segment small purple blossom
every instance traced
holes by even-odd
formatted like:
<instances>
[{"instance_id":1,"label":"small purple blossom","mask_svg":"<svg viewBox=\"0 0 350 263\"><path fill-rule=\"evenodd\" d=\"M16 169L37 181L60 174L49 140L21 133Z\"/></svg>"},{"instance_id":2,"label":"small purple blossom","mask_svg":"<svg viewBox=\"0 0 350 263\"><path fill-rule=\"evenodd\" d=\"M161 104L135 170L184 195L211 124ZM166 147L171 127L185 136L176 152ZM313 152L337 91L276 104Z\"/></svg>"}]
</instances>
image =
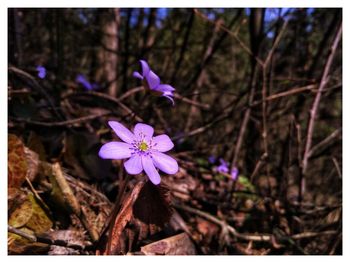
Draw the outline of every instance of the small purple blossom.
<instances>
[{"instance_id":1,"label":"small purple blossom","mask_svg":"<svg viewBox=\"0 0 350 263\"><path fill-rule=\"evenodd\" d=\"M220 161L220 165L217 167L216 168L217 172L222 173L228 173L229 169L228 167L228 163L221 158L218 160Z\"/></svg>"},{"instance_id":2,"label":"small purple blossom","mask_svg":"<svg viewBox=\"0 0 350 263\"><path fill-rule=\"evenodd\" d=\"M37 66L36 69L38 72L38 77L42 79L44 79L46 76L46 68L42 66Z\"/></svg>"},{"instance_id":3,"label":"small purple blossom","mask_svg":"<svg viewBox=\"0 0 350 263\"><path fill-rule=\"evenodd\" d=\"M231 172L231 178L232 180L236 180L238 177L239 171L237 167L234 167Z\"/></svg>"},{"instance_id":4,"label":"small purple blossom","mask_svg":"<svg viewBox=\"0 0 350 263\"><path fill-rule=\"evenodd\" d=\"M76 82L82 84L85 89L89 91L93 90L98 88L98 85L95 83L91 83L86 79L84 75L80 74L78 74L76 78Z\"/></svg>"},{"instance_id":5,"label":"small purple blossom","mask_svg":"<svg viewBox=\"0 0 350 263\"><path fill-rule=\"evenodd\" d=\"M214 164L216 161L216 157L212 155L208 158L209 163Z\"/></svg>"},{"instance_id":6,"label":"small purple blossom","mask_svg":"<svg viewBox=\"0 0 350 263\"><path fill-rule=\"evenodd\" d=\"M154 92L171 100L171 101L174 106L173 93L175 89L171 86L167 84L160 84L160 79L150 68L147 62L143 60L140 60L141 65L142 69L142 75L138 72L133 72L133 76L138 79L142 80L144 86L150 90Z\"/></svg>"},{"instance_id":7,"label":"small purple blossom","mask_svg":"<svg viewBox=\"0 0 350 263\"><path fill-rule=\"evenodd\" d=\"M219 159L220 165L215 167L215 170L219 173L228 174L229 172L229 163L228 163L222 158ZM233 167L233 168L230 173L231 179L233 180L237 180L239 173L239 171L237 167ZM214 156L210 156L209 158L209 162L213 164L215 163L215 158Z\"/></svg>"},{"instance_id":8,"label":"small purple blossom","mask_svg":"<svg viewBox=\"0 0 350 263\"><path fill-rule=\"evenodd\" d=\"M108 142L102 146L99 152L99 156L104 159L124 159L129 158L124 164L126 171L130 174L135 175L139 174L144 170L151 182L156 185L160 183L161 179L159 174L156 168L168 174L173 174L177 173L179 168L176 160L163 153L172 149L175 146L168 136L164 134L153 137L154 129L149 125L141 123L136 124L132 132L118 122L114 121L108 121L109 125L123 142Z\"/></svg>"}]
</instances>

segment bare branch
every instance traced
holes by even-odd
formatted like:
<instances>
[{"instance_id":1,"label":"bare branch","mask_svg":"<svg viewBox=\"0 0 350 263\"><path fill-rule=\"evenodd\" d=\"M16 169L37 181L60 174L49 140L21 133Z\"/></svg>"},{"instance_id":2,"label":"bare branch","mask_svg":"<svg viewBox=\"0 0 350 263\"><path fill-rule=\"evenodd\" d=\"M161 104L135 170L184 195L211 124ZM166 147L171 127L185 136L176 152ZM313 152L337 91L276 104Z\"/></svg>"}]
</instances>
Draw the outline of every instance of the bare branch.
<instances>
[{"instance_id":1,"label":"bare branch","mask_svg":"<svg viewBox=\"0 0 350 263\"><path fill-rule=\"evenodd\" d=\"M308 125L307 136L304 153L303 157L302 168L302 173L305 174L307 170L308 161L309 157L309 152L312 144L312 140L317 111L320 103L322 92L328 82L328 77L331 65L333 61L337 47L340 41L342 33L342 23L338 29L336 34L327 59L322 76L317 93L312 106L310 113L310 117Z\"/></svg>"}]
</instances>

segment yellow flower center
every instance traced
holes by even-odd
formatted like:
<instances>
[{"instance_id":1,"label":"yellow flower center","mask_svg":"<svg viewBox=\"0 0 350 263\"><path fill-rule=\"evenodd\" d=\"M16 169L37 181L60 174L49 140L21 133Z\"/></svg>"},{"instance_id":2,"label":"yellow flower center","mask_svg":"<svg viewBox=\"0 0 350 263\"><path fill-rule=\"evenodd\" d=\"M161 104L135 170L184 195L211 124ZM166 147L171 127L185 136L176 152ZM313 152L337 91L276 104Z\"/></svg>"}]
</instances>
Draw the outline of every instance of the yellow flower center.
<instances>
[{"instance_id":1,"label":"yellow flower center","mask_svg":"<svg viewBox=\"0 0 350 263\"><path fill-rule=\"evenodd\" d=\"M146 142L142 141L139 145L139 149L142 151L146 151L148 148L148 146Z\"/></svg>"}]
</instances>

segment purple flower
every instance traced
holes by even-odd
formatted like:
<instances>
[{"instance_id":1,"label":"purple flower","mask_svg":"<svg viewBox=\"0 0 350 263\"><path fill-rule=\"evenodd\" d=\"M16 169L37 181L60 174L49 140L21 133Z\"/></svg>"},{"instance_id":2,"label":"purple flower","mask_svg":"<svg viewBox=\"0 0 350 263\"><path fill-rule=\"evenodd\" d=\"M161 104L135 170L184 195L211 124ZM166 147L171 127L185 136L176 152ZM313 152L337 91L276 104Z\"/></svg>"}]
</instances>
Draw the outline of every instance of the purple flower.
<instances>
[{"instance_id":1,"label":"purple flower","mask_svg":"<svg viewBox=\"0 0 350 263\"><path fill-rule=\"evenodd\" d=\"M142 75L138 72L134 72L133 75L134 77L142 80L144 86L157 94L165 97L172 101L171 102L174 106L173 93L175 89L171 86L167 84L160 84L160 79L150 68L146 61L142 60L140 60L141 65L142 69Z\"/></svg>"},{"instance_id":2,"label":"purple flower","mask_svg":"<svg viewBox=\"0 0 350 263\"><path fill-rule=\"evenodd\" d=\"M232 180L236 180L238 177L239 171L237 167L234 167L231 172L231 178Z\"/></svg>"},{"instance_id":3,"label":"purple flower","mask_svg":"<svg viewBox=\"0 0 350 263\"><path fill-rule=\"evenodd\" d=\"M208 158L209 163L214 164L216 161L216 157L212 155Z\"/></svg>"},{"instance_id":4,"label":"purple flower","mask_svg":"<svg viewBox=\"0 0 350 263\"><path fill-rule=\"evenodd\" d=\"M144 170L151 182L156 185L160 183L161 179L156 167L167 174L174 174L178 172L178 164L176 160L163 153L172 149L174 145L168 136L164 134L153 137L154 130L150 125L139 123L134 127L134 131L132 132L118 122L114 121L107 122L117 135L123 142L110 142L103 145L99 152L99 156L104 159L124 159L129 158L124 164L126 171L130 174L134 175L139 174Z\"/></svg>"},{"instance_id":5,"label":"purple flower","mask_svg":"<svg viewBox=\"0 0 350 263\"><path fill-rule=\"evenodd\" d=\"M37 66L36 69L38 72L38 77L42 79L44 79L46 76L46 68L42 66Z\"/></svg>"},{"instance_id":6,"label":"purple flower","mask_svg":"<svg viewBox=\"0 0 350 263\"><path fill-rule=\"evenodd\" d=\"M85 77L84 75L80 74L76 77L76 82L82 84L85 89L89 91L93 90L99 87L98 86L96 83L91 84Z\"/></svg>"},{"instance_id":7,"label":"purple flower","mask_svg":"<svg viewBox=\"0 0 350 263\"><path fill-rule=\"evenodd\" d=\"M216 168L217 172L222 173L228 173L229 169L228 167L228 163L226 162L221 158L218 160L220 161L220 165L217 167Z\"/></svg>"}]
</instances>

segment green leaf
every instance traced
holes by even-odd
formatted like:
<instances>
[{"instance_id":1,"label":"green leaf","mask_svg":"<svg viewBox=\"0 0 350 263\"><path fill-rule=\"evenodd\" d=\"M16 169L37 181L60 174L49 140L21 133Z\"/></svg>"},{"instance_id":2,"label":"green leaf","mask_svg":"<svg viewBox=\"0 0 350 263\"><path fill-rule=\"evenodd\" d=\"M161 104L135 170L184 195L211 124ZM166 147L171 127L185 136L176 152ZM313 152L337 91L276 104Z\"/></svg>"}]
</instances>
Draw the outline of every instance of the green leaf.
<instances>
[{"instance_id":1,"label":"green leaf","mask_svg":"<svg viewBox=\"0 0 350 263\"><path fill-rule=\"evenodd\" d=\"M251 184L250 180L246 177L242 175L241 174L238 178L238 182L243 188L242 190L251 192L255 192L255 188L253 184Z\"/></svg>"}]
</instances>

